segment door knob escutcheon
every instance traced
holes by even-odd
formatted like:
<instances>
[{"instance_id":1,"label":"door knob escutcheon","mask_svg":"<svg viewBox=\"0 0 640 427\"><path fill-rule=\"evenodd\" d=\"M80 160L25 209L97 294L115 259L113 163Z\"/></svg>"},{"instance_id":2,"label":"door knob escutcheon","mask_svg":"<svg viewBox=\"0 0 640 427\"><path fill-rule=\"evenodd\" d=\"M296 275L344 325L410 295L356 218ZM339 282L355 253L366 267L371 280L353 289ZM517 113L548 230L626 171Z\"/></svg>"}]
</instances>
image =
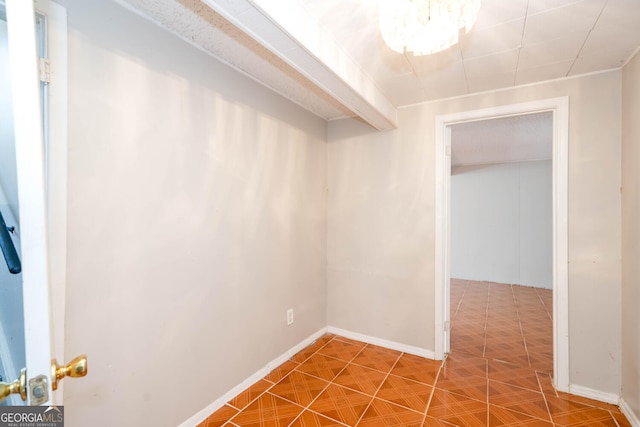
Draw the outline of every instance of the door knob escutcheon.
<instances>
[{"instance_id":1,"label":"door knob escutcheon","mask_svg":"<svg viewBox=\"0 0 640 427\"><path fill-rule=\"evenodd\" d=\"M86 355L80 355L72 360L65 366L61 366L57 365L56 359L52 359L51 368L52 390L57 390L58 382L65 377L73 377L71 378L84 377L87 373L87 359Z\"/></svg>"},{"instance_id":2,"label":"door knob escutcheon","mask_svg":"<svg viewBox=\"0 0 640 427\"><path fill-rule=\"evenodd\" d=\"M23 401L27 401L27 391L26 368L22 368L20 375L20 378L10 383L0 382L0 402L4 401L6 398L12 394L20 394Z\"/></svg>"}]
</instances>

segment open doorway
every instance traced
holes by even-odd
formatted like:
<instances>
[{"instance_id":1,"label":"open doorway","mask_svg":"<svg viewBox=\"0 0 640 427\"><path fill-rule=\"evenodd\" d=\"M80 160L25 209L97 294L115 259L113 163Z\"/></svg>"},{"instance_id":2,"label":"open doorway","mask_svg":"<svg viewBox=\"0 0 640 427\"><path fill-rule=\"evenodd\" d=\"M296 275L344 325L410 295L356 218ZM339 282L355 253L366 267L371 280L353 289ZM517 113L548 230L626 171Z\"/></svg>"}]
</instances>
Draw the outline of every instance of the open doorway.
<instances>
[{"instance_id":1,"label":"open doorway","mask_svg":"<svg viewBox=\"0 0 640 427\"><path fill-rule=\"evenodd\" d=\"M552 287L553 281L552 167L553 112L535 113L454 124L451 128L451 236L450 310L451 332L450 349L451 353L462 352L489 360L490 370L510 371L523 368L551 374L553 367ZM537 385L534 372L518 381L528 380Z\"/></svg>"},{"instance_id":2,"label":"open doorway","mask_svg":"<svg viewBox=\"0 0 640 427\"><path fill-rule=\"evenodd\" d=\"M553 118L552 167L552 208L553 212L552 219L553 228L552 243L553 253L552 266L553 308L551 313L553 328L553 381L556 389L567 392L569 388L568 367L569 356L568 335L568 233L567 227L568 173L568 97L551 99L438 116L436 120L436 224L435 325L435 348L436 358L444 358L450 349L451 212L451 126L462 123L511 116L549 112Z\"/></svg>"}]
</instances>

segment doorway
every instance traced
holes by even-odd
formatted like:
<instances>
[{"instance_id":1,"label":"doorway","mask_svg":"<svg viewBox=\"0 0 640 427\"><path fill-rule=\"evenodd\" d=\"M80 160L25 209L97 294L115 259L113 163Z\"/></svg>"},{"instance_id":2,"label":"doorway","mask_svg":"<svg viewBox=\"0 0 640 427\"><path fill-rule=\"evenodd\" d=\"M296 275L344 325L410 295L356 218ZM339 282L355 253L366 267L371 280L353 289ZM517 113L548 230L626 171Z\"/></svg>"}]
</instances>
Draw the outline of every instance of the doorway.
<instances>
[{"instance_id":1,"label":"doorway","mask_svg":"<svg viewBox=\"0 0 640 427\"><path fill-rule=\"evenodd\" d=\"M451 126L462 123L496 118L544 112L550 112L553 116L553 141L552 145L553 227L553 270L552 274L553 286L553 373L554 385L558 390L567 391L569 387L568 368L569 355L568 334L568 240L567 217L568 183L568 96L552 99L438 116L436 118L436 233L435 316L435 348L436 358L443 359L450 349L450 313L451 243Z\"/></svg>"}]
</instances>

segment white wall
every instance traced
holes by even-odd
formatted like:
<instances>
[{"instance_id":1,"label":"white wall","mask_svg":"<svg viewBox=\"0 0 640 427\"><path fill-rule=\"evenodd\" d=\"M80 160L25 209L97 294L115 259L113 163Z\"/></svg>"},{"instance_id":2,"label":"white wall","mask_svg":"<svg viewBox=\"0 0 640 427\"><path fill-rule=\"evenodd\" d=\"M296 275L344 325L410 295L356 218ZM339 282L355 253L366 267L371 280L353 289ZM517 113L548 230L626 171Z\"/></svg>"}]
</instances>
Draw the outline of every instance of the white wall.
<instances>
[{"instance_id":1,"label":"white wall","mask_svg":"<svg viewBox=\"0 0 640 427\"><path fill-rule=\"evenodd\" d=\"M620 165L621 72L611 72L598 74L417 105L399 109L399 129L378 133L355 119L329 122L328 282L328 320L330 325L431 350L435 349L434 340L435 180L435 117L439 114L447 114L563 96L570 97L569 162L569 276L570 380L572 384L616 394L620 391L621 322L620 318L621 256Z\"/></svg>"},{"instance_id":2,"label":"white wall","mask_svg":"<svg viewBox=\"0 0 640 427\"><path fill-rule=\"evenodd\" d=\"M90 374L81 380L65 380L65 415L69 426L176 426L208 405L281 354L326 325L326 122L320 119L159 28L108 0L68 0L69 48L68 262L66 302L66 359L87 352ZM286 309L295 309L295 324L286 327Z\"/></svg>"},{"instance_id":3,"label":"white wall","mask_svg":"<svg viewBox=\"0 0 640 427\"><path fill-rule=\"evenodd\" d=\"M550 160L507 164L462 166L453 168L451 179L451 277L464 279L530 286L550 289L552 284L552 166Z\"/></svg>"},{"instance_id":4,"label":"white wall","mask_svg":"<svg viewBox=\"0 0 640 427\"><path fill-rule=\"evenodd\" d=\"M640 252L640 162L640 97L640 53L636 55L623 69L622 96L623 105L622 126L622 255L622 397L639 420L640 418Z\"/></svg>"}]
</instances>

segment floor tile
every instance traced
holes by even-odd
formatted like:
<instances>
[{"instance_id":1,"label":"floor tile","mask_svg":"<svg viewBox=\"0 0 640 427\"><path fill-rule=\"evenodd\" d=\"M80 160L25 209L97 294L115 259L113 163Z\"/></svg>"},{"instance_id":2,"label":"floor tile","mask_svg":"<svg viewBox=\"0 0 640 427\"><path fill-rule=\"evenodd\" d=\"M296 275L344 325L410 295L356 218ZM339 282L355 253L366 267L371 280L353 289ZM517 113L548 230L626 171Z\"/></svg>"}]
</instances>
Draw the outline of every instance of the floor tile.
<instances>
[{"instance_id":1,"label":"floor tile","mask_svg":"<svg viewBox=\"0 0 640 427\"><path fill-rule=\"evenodd\" d=\"M553 381L551 377L548 373L540 372L536 372L541 390L546 396L548 394L557 397L556 391L553 385Z\"/></svg>"},{"instance_id":2,"label":"floor tile","mask_svg":"<svg viewBox=\"0 0 640 427\"><path fill-rule=\"evenodd\" d=\"M385 372L389 372L396 362L400 357L402 353L394 351L384 351L379 347L367 345L351 362L367 367Z\"/></svg>"},{"instance_id":3,"label":"floor tile","mask_svg":"<svg viewBox=\"0 0 640 427\"><path fill-rule=\"evenodd\" d=\"M441 374L443 370L445 374L452 373L458 376L476 376L487 377L487 359L458 352L452 352L447 357L442 367Z\"/></svg>"},{"instance_id":4,"label":"floor tile","mask_svg":"<svg viewBox=\"0 0 640 427\"><path fill-rule=\"evenodd\" d=\"M200 423L198 427L222 427L225 423L239 412L238 409L232 407L227 405L225 405L212 414L204 421Z\"/></svg>"},{"instance_id":5,"label":"floor tile","mask_svg":"<svg viewBox=\"0 0 640 427\"><path fill-rule=\"evenodd\" d=\"M619 427L632 427L632 425L626 417L626 416L619 411L611 411L611 413L613 417L617 422Z\"/></svg>"},{"instance_id":6,"label":"floor tile","mask_svg":"<svg viewBox=\"0 0 640 427\"><path fill-rule=\"evenodd\" d=\"M313 412L306 410L300 414L300 415L291 425L291 427L342 427L346 425L336 421Z\"/></svg>"},{"instance_id":7,"label":"floor tile","mask_svg":"<svg viewBox=\"0 0 640 427\"><path fill-rule=\"evenodd\" d=\"M463 396L437 389L436 388L428 408L427 415L431 417L439 419L458 426L487 426L487 404L483 402L477 401Z\"/></svg>"},{"instance_id":8,"label":"floor tile","mask_svg":"<svg viewBox=\"0 0 640 427\"><path fill-rule=\"evenodd\" d=\"M346 366L347 362L342 360L336 359L320 354L316 354L296 368L297 371L309 374L328 381L333 380L340 372Z\"/></svg>"},{"instance_id":9,"label":"floor tile","mask_svg":"<svg viewBox=\"0 0 640 427\"><path fill-rule=\"evenodd\" d=\"M484 376L459 376L453 372L446 372L442 370L436 384L437 388L468 397L480 401L487 402L488 382L487 378Z\"/></svg>"},{"instance_id":10,"label":"floor tile","mask_svg":"<svg viewBox=\"0 0 640 427\"><path fill-rule=\"evenodd\" d=\"M318 352L318 353L322 354L349 362L365 347L364 343L355 344L353 343L341 341L336 338L329 343L322 347Z\"/></svg>"},{"instance_id":11,"label":"floor tile","mask_svg":"<svg viewBox=\"0 0 640 427\"><path fill-rule=\"evenodd\" d=\"M259 398L240 412L231 420L235 425L242 426L276 427L285 426L292 422L302 411L302 407L269 393L265 393Z\"/></svg>"},{"instance_id":12,"label":"floor tile","mask_svg":"<svg viewBox=\"0 0 640 427\"><path fill-rule=\"evenodd\" d=\"M411 355L405 353L400 358L393 369L391 370L391 374L407 378L430 385L434 384L438 374L441 362L436 361L413 355Z\"/></svg>"},{"instance_id":13,"label":"floor tile","mask_svg":"<svg viewBox=\"0 0 640 427\"><path fill-rule=\"evenodd\" d=\"M420 412L424 412L431 396L433 388L425 384L411 380L406 378L389 375L376 394L377 398L386 400L413 410Z\"/></svg>"},{"instance_id":14,"label":"floor tile","mask_svg":"<svg viewBox=\"0 0 640 427\"><path fill-rule=\"evenodd\" d=\"M207 418L198 427L277 426L350 426L360 421L360 425L436 426L440 427L485 425L502 426L594 426L630 427L629 422L616 406L556 391L552 384L552 291L485 282L459 281L453 279L451 293L451 317L452 321L451 352L444 364L331 334L323 336ZM230 406L232 402L243 410Z\"/></svg>"},{"instance_id":15,"label":"floor tile","mask_svg":"<svg viewBox=\"0 0 640 427\"><path fill-rule=\"evenodd\" d=\"M561 426L578 425L608 425L617 426L610 412L606 410L586 405L580 403L551 396L546 396L548 406L550 414L554 423Z\"/></svg>"},{"instance_id":16,"label":"floor tile","mask_svg":"<svg viewBox=\"0 0 640 427\"><path fill-rule=\"evenodd\" d=\"M260 380L239 394L227 403L227 404L240 410L246 407L250 403L261 395L270 388L273 384L270 383L264 380Z\"/></svg>"},{"instance_id":17,"label":"floor tile","mask_svg":"<svg viewBox=\"0 0 640 427\"><path fill-rule=\"evenodd\" d=\"M349 364L332 382L373 396L385 378L387 374L383 372L355 364Z\"/></svg>"},{"instance_id":18,"label":"floor tile","mask_svg":"<svg viewBox=\"0 0 640 427\"><path fill-rule=\"evenodd\" d=\"M373 398L362 393L337 385L332 384L310 405L309 409L332 419L343 423L352 426L358 421L367 408Z\"/></svg>"},{"instance_id":19,"label":"floor tile","mask_svg":"<svg viewBox=\"0 0 640 427\"><path fill-rule=\"evenodd\" d=\"M510 363L493 360L490 360L488 369L489 379L532 390L537 392L541 391L537 376L535 371L527 367L524 367Z\"/></svg>"},{"instance_id":20,"label":"floor tile","mask_svg":"<svg viewBox=\"0 0 640 427\"><path fill-rule=\"evenodd\" d=\"M390 427L421 427L423 422L424 414L410 410L404 407L387 402L375 398L362 417L361 421L358 423L358 427L362 426L373 427L387 426Z\"/></svg>"},{"instance_id":21,"label":"floor tile","mask_svg":"<svg viewBox=\"0 0 640 427\"><path fill-rule=\"evenodd\" d=\"M441 420L428 416L426 416L424 422L423 427L457 427L453 424L451 424Z\"/></svg>"},{"instance_id":22,"label":"floor tile","mask_svg":"<svg viewBox=\"0 0 640 427\"><path fill-rule=\"evenodd\" d=\"M550 421L549 412L548 412L544 396L541 392L536 392L495 381L489 380L489 403L538 418L545 420Z\"/></svg>"},{"instance_id":23,"label":"floor tile","mask_svg":"<svg viewBox=\"0 0 640 427\"><path fill-rule=\"evenodd\" d=\"M348 338L342 336L336 335L336 338L337 340L356 345L367 345L364 342Z\"/></svg>"},{"instance_id":24,"label":"floor tile","mask_svg":"<svg viewBox=\"0 0 640 427\"><path fill-rule=\"evenodd\" d=\"M305 407L315 399L329 384L329 382L297 371L294 371L284 378L269 391L271 393Z\"/></svg>"},{"instance_id":25,"label":"floor tile","mask_svg":"<svg viewBox=\"0 0 640 427\"><path fill-rule=\"evenodd\" d=\"M334 336L332 335L324 335L317 340L313 343L294 355L291 360L298 363L302 363L307 359L314 354L328 343L333 340Z\"/></svg>"},{"instance_id":26,"label":"floor tile","mask_svg":"<svg viewBox=\"0 0 640 427\"><path fill-rule=\"evenodd\" d=\"M291 372L294 369L299 366L299 363L290 360L280 365L269 373L265 378L269 382L276 383Z\"/></svg>"},{"instance_id":27,"label":"floor tile","mask_svg":"<svg viewBox=\"0 0 640 427\"><path fill-rule=\"evenodd\" d=\"M489 426L493 427L504 426L516 426L539 427L554 427L551 422L539 419L494 405L489 405Z\"/></svg>"}]
</instances>

